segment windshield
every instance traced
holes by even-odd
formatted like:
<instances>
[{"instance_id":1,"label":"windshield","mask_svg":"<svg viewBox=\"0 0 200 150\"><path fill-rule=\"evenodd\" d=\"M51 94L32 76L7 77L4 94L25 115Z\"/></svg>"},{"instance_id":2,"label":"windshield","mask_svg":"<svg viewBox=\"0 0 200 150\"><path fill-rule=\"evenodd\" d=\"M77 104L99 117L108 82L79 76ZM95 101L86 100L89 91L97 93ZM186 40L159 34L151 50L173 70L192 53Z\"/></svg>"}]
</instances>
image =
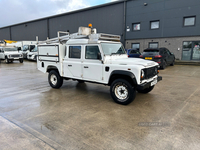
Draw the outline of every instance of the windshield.
<instances>
[{"instance_id":1,"label":"windshield","mask_svg":"<svg viewBox=\"0 0 200 150\"><path fill-rule=\"evenodd\" d=\"M37 47L36 47L32 50L30 51L32 52L37 52Z\"/></svg>"},{"instance_id":2,"label":"windshield","mask_svg":"<svg viewBox=\"0 0 200 150\"><path fill-rule=\"evenodd\" d=\"M22 50L25 51L26 51L30 48L29 47L28 45L24 45Z\"/></svg>"},{"instance_id":3,"label":"windshield","mask_svg":"<svg viewBox=\"0 0 200 150\"><path fill-rule=\"evenodd\" d=\"M125 50L122 44L118 43L101 43L102 49L105 55L120 54L126 54Z\"/></svg>"},{"instance_id":4,"label":"windshield","mask_svg":"<svg viewBox=\"0 0 200 150\"><path fill-rule=\"evenodd\" d=\"M22 50L25 51L30 50L30 51L35 48L35 45L24 45Z\"/></svg>"},{"instance_id":5,"label":"windshield","mask_svg":"<svg viewBox=\"0 0 200 150\"><path fill-rule=\"evenodd\" d=\"M3 48L4 51L18 51L18 48L14 47L10 48Z\"/></svg>"}]
</instances>

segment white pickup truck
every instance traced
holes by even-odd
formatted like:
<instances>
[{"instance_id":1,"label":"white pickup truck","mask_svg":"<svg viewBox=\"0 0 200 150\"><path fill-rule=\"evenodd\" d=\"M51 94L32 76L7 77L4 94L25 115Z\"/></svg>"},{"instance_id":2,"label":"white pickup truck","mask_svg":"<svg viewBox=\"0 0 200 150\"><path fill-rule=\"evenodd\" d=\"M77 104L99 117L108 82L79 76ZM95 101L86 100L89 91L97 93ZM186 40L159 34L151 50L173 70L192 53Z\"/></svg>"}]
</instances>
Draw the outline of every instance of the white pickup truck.
<instances>
[{"instance_id":1,"label":"white pickup truck","mask_svg":"<svg viewBox=\"0 0 200 150\"><path fill-rule=\"evenodd\" d=\"M85 27L79 27L78 33L70 34L68 33L64 36L60 36L60 32L58 32L58 37L41 42L38 45L38 57L37 66L39 70L45 73L47 72L49 73L48 78L49 83L52 88L60 88L63 83L63 79L67 80L71 79L76 80L80 83L87 82L97 83L110 86L110 92L111 96L115 102L121 104L126 105L130 103L134 100L136 95L136 91L142 93L146 93L150 92L158 81L162 80L162 77L158 76L158 63L138 58L128 58L124 48L120 41L120 36L107 34L97 33L96 29Z\"/></svg>"},{"instance_id":2,"label":"white pickup truck","mask_svg":"<svg viewBox=\"0 0 200 150\"><path fill-rule=\"evenodd\" d=\"M21 63L23 63L23 57L22 53L19 52L17 47L0 47L0 60L5 60L6 63L12 62L16 60L17 60Z\"/></svg>"}]
</instances>

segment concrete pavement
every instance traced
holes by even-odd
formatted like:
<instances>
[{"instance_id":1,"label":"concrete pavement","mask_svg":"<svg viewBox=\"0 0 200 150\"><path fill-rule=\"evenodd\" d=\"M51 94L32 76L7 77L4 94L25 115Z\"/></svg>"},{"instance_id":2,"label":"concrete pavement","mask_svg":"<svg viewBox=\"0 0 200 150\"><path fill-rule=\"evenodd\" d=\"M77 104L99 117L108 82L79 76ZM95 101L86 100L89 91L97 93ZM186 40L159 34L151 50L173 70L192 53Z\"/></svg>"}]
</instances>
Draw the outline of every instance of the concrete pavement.
<instances>
[{"instance_id":1,"label":"concrete pavement","mask_svg":"<svg viewBox=\"0 0 200 150\"><path fill-rule=\"evenodd\" d=\"M160 149L187 149L200 150L200 66L185 66L179 65L171 67L171 65L165 69L160 71L160 75L163 76L163 80L156 85L153 91L148 94L143 94L137 93L136 98L131 104L124 106L114 103L109 93L109 87L101 85L88 83L79 84L77 81L65 81L61 89L53 89L48 85L47 74L44 74L36 69L36 62L25 61L23 64L16 62L10 64L0 63L0 149L83 149L87 150L92 149L98 150L99 149Z\"/></svg>"}]
</instances>

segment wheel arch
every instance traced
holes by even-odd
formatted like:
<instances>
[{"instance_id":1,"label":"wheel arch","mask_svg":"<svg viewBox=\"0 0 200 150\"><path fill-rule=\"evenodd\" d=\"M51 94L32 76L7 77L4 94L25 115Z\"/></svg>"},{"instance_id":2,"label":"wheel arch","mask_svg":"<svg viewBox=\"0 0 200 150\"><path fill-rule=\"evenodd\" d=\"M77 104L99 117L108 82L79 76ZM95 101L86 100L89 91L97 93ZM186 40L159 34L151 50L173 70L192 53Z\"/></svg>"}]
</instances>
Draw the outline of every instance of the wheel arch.
<instances>
[{"instance_id":1,"label":"wheel arch","mask_svg":"<svg viewBox=\"0 0 200 150\"><path fill-rule=\"evenodd\" d=\"M48 66L46 72L48 72L48 73L52 70L54 70L58 72L60 75L58 68L55 66L50 66L52 65Z\"/></svg>"},{"instance_id":2,"label":"wheel arch","mask_svg":"<svg viewBox=\"0 0 200 150\"><path fill-rule=\"evenodd\" d=\"M110 86L114 80L118 79L120 79L118 78L123 79L129 82L133 87L137 87L137 83L136 78L134 74L130 72L121 70L116 70L112 72L109 79L108 85Z\"/></svg>"}]
</instances>

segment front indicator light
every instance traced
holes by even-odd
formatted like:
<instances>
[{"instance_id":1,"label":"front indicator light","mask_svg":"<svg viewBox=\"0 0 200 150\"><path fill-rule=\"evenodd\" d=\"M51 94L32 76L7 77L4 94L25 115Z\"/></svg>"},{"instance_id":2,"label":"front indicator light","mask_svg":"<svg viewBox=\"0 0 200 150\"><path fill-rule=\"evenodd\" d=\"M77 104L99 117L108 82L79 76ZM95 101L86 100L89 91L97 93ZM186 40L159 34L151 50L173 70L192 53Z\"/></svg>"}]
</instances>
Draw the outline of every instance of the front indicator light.
<instances>
[{"instance_id":1,"label":"front indicator light","mask_svg":"<svg viewBox=\"0 0 200 150\"><path fill-rule=\"evenodd\" d=\"M142 80L145 76L144 70L141 70L141 78Z\"/></svg>"}]
</instances>

